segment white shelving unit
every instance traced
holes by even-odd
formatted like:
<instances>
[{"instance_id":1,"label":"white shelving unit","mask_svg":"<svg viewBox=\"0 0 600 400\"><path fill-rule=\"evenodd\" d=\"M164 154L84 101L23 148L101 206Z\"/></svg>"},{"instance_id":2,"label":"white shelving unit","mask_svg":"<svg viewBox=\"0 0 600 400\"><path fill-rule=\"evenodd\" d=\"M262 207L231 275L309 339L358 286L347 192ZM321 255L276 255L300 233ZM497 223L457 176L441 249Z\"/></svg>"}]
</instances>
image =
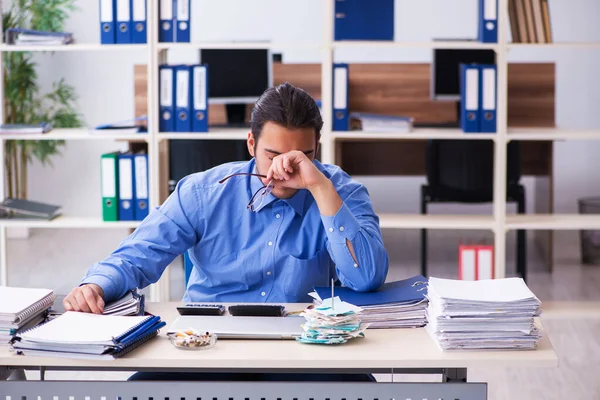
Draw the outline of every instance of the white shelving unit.
<instances>
[{"instance_id":1,"label":"white shelving unit","mask_svg":"<svg viewBox=\"0 0 600 400\"><path fill-rule=\"evenodd\" d=\"M145 134L125 135L110 131L96 132L84 129L57 129L45 135L32 135L26 137L33 140L63 139L68 140L126 140L147 142L149 159L150 203L151 208L159 206L159 145L162 140L191 139L203 140L214 139L244 140L247 136L246 129L211 129L209 133L158 133L158 66L166 61L169 50L212 48L262 48L267 47L279 49L310 48L321 49L322 109L324 121L321 143L321 159L327 164L335 161L336 142L355 140L408 140L437 139L492 140L495 144L494 201L493 215L444 215L380 214L381 228L404 229L475 229L492 231L494 235L496 277L505 277L506 231L518 229L545 230L574 229L600 229L600 216L560 215L506 215L506 144L512 140L600 140L600 130L571 130L540 128L507 128L507 53L510 49L537 47L552 49L568 48L593 49L600 48L600 42L536 44L507 43L508 27L508 0L499 0L499 41L495 44L449 41L415 42L337 42L333 40L334 0L323 0L323 39L319 42L220 42L158 43L158 0L148 0L147 19L148 43L139 45L101 45L96 43L46 47L18 47L0 44L0 53L15 51L100 52L143 51L147 52L148 112L149 133ZM372 48L384 51L389 49L440 48L493 49L497 54L498 79L497 118L497 134L466 134L457 129L417 129L409 133L383 133L335 132L331 130L332 112L332 61L343 62L335 57L335 50L347 48ZM6 231L8 227L24 226L34 228L135 228L140 222L105 222L100 219L71 217L66 215L51 221L0 221L0 286L8 283L6 252L7 248ZM150 299L164 301L169 299L169 268L159 282L150 288ZM23 136L0 136L0 153L4 155L4 144L6 140L26 138ZM4 162L0 166L0 176L5 177ZM0 185L0 197L5 198L4 185ZM3 87L0 79L0 92L3 98Z\"/></svg>"}]
</instances>

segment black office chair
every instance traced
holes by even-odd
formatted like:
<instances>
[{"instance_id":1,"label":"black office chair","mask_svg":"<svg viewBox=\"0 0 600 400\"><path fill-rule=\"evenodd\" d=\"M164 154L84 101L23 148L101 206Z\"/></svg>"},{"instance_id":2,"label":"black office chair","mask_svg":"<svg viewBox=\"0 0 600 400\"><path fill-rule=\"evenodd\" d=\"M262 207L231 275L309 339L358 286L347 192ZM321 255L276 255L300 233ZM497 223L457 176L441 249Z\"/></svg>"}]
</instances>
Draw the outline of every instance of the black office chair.
<instances>
[{"instance_id":1,"label":"black office chair","mask_svg":"<svg viewBox=\"0 0 600 400\"><path fill-rule=\"evenodd\" d=\"M427 183L421 187L421 214L427 214L428 203L486 203L493 202L494 162L494 143L490 140L431 140L427 143L426 156ZM507 154L507 202L517 202L518 214L524 214L526 207L526 199L524 186L520 182L521 177L520 162L520 150L518 141L512 141L508 143ZM518 230L516 243L517 251L517 272L525 281L526 277L526 237L525 230ZM421 272L423 276L427 276L427 229L421 229Z\"/></svg>"}]
</instances>

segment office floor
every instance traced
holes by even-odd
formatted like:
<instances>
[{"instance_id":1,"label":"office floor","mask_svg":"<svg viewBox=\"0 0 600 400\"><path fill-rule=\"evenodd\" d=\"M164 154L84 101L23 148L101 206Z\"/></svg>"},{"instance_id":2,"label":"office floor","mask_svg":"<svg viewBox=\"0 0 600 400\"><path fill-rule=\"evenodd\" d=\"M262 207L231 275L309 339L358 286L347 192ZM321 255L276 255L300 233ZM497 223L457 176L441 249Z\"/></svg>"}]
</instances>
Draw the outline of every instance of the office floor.
<instances>
[{"instance_id":1,"label":"office floor","mask_svg":"<svg viewBox=\"0 0 600 400\"><path fill-rule=\"evenodd\" d=\"M600 367L600 319L587 319L579 317L545 320L545 327L559 357L560 367L551 369L503 368L470 371L468 380L489 382L489 400L509 400L540 398L547 399L600 399L600 381L596 378ZM126 235L127 231L97 230L33 230L29 240L9 240L8 255L10 284L14 286L44 286L53 288L57 293L66 293L81 279L89 264L106 256ZM579 263L579 244L576 232L556 232L554 272L549 273L531 241L528 245L529 274L528 285L541 300L600 300L600 266L584 266ZM456 246L461 242L490 242L493 238L478 231L470 232L430 231L429 264L431 275L442 277L456 277ZM385 230L384 240L389 250L390 262L389 280L399 279L419 273L419 231ZM49 372L46 379L77 379L116 380L126 379L131 373L111 372ZM171 266L171 292L173 300L179 300L183 293L183 275L180 259ZM514 234L508 236L507 257L509 275L514 274ZM440 377L420 376L394 376L394 381L436 381ZM390 381L390 375L382 375L377 378L382 381ZM28 376L35 379L40 375L36 372L28 372Z\"/></svg>"}]
</instances>

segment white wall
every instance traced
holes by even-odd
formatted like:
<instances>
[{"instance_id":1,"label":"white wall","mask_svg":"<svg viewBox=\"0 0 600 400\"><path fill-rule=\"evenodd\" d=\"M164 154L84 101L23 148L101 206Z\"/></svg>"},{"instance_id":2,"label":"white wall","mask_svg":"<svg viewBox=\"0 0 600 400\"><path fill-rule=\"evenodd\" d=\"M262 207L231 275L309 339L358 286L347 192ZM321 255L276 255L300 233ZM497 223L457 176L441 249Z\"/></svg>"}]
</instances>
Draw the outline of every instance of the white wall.
<instances>
[{"instance_id":1,"label":"white wall","mask_svg":"<svg viewBox=\"0 0 600 400\"><path fill-rule=\"evenodd\" d=\"M321 0L192 0L192 40L242 40L311 41L320 40L323 34ZM79 107L89 125L133 117L133 64L146 62L145 51L131 53L106 51L98 53L60 53L38 56L39 73L42 86L48 88L53 80L63 77L74 86L80 97ZM89 216L101 216L99 173L99 157L101 153L120 148L120 143L80 142L68 142L62 157L54 159L55 168L44 168L35 163L31 168L30 189L31 199L47 199L64 205L65 213ZM528 49L510 52L509 61L555 61L557 65L556 88L556 120L559 127L600 128L597 116L600 105L600 49ZM424 41L436 38L472 38L476 36L476 0L396 0L396 40ZM600 168L600 143L580 141L555 143L555 196L557 212L576 212L576 198L587 195L600 195L600 181L595 174ZM600 9L598 0L550 1L554 41L600 41L600 27L596 22ZM377 209L382 212L418 212L418 187L424 180L420 178L389 178L359 177L370 189ZM425 49L401 49L381 51L345 50L336 52L336 61L361 62L430 62L430 51ZM68 22L66 29L74 32L79 42L97 42L99 35L97 1L79 0L79 9ZM290 50L282 49L284 62L320 62L319 51L310 49ZM171 62L197 60L197 52L171 51ZM455 206L449 211L472 212L491 212L489 207L473 207ZM433 212L449 212L448 208L436 206ZM525 179L526 184L531 188L532 179ZM534 203L530 194L529 203Z\"/></svg>"}]
</instances>

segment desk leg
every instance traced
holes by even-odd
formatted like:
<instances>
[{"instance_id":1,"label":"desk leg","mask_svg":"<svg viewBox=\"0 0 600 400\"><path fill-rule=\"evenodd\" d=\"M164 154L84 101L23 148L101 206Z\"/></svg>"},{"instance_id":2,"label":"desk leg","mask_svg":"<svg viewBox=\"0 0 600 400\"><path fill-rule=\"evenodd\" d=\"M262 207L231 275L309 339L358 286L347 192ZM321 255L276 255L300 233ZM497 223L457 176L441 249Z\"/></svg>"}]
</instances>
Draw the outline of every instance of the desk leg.
<instances>
[{"instance_id":1,"label":"desk leg","mask_svg":"<svg viewBox=\"0 0 600 400\"><path fill-rule=\"evenodd\" d=\"M467 368L448 368L444 369L443 376L443 382L467 382Z\"/></svg>"}]
</instances>

